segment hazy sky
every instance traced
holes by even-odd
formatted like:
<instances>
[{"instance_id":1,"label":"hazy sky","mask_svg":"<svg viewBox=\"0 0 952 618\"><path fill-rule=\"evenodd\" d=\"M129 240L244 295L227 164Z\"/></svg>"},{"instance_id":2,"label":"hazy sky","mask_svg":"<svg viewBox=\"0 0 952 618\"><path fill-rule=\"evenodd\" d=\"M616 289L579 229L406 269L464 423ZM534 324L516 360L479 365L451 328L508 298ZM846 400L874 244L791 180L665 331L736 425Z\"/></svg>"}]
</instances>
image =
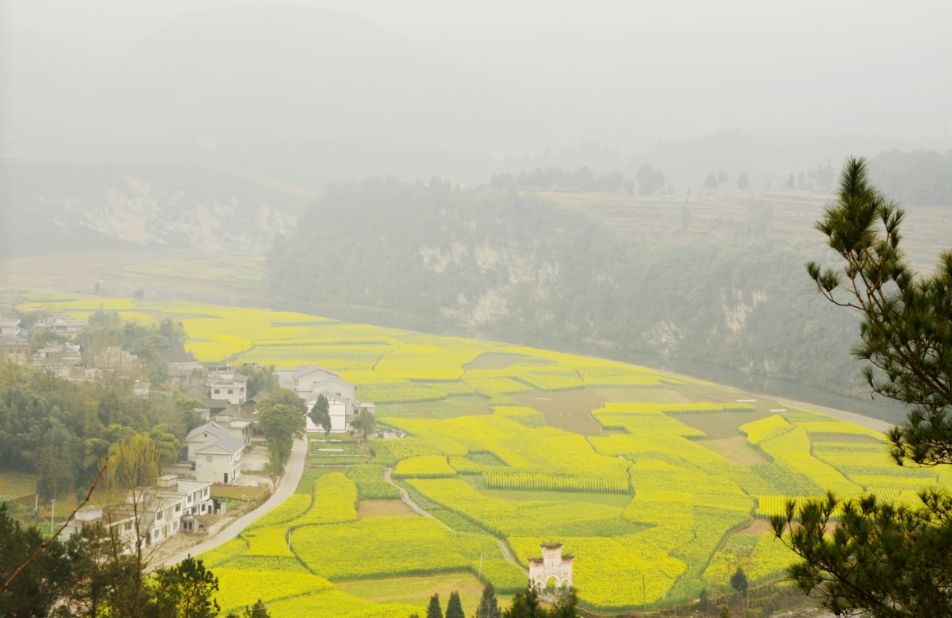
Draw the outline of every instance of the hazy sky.
<instances>
[{"instance_id":1,"label":"hazy sky","mask_svg":"<svg viewBox=\"0 0 952 618\"><path fill-rule=\"evenodd\" d=\"M301 0L280 3L324 7L357 14L412 41L416 46L465 63L563 109L580 129L575 133L603 140L610 135L687 136L731 127L790 131L836 131L875 135L940 135L952 132L952 2L946 0L878 1L671 0L643 2L616 0L565 1L480 0ZM91 61L115 58L142 38L185 11L246 4L274 5L278 2L239 2L232 0L2 0L4 54L38 53L38 40L88 55ZM637 117L637 128L625 121Z\"/></svg>"}]
</instances>

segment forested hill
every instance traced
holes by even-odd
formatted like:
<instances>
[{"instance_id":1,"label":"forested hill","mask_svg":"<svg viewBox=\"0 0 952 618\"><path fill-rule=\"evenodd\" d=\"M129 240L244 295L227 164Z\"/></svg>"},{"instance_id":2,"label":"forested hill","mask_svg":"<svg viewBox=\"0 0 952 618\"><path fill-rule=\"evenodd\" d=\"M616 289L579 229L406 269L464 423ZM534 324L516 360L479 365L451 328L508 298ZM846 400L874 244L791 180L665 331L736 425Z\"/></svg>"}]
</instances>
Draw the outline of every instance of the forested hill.
<instances>
[{"instance_id":1,"label":"forested hill","mask_svg":"<svg viewBox=\"0 0 952 618\"><path fill-rule=\"evenodd\" d=\"M785 378L842 392L861 393L857 366L847 354L857 335L857 323L819 300L804 270L804 261L823 255L822 242L811 226L829 196L778 194L755 198L738 195L687 202L670 198L643 199L611 194L528 194L487 189L467 190L440 183L407 185L388 178L332 187L301 222L296 233L275 243L269 259L269 278L277 299L291 306L434 331L469 334L636 358L638 353L682 361L701 361L750 373Z\"/></svg>"}]
</instances>

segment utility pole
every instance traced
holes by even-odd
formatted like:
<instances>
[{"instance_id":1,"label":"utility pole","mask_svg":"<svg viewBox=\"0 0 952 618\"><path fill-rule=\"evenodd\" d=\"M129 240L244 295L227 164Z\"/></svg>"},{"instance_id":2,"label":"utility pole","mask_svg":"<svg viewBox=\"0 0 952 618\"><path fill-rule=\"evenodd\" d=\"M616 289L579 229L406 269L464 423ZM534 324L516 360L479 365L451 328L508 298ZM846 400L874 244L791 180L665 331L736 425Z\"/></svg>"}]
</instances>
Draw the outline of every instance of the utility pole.
<instances>
[{"instance_id":1,"label":"utility pole","mask_svg":"<svg viewBox=\"0 0 952 618\"><path fill-rule=\"evenodd\" d=\"M55 496L51 501L50 525L50 535L52 536L53 532L54 520L55 500Z\"/></svg>"}]
</instances>

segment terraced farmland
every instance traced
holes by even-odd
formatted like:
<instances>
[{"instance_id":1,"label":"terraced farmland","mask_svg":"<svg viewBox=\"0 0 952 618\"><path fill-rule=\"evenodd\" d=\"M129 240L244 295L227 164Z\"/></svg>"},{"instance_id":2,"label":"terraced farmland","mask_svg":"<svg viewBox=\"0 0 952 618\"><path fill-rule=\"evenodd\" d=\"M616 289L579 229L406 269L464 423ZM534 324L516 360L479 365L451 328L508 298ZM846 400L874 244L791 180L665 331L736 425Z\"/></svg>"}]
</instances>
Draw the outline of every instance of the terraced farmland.
<instances>
[{"instance_id":1,"label":"terraced farmland","mask_svg":"<svg viewBox=\"0 0 952 618\"><path fill-rule=\"evenodd\" d=\"M527 563L542 542L561 541L575 557L575 582L581 602L589 608L607 610L683 602L701 591L727 588L729 575L741 565L756 585L780 578L792 555L765 529L764 518L781 512L787 499L823 495L828 488L847 496L869 491L897 500L913 500L916 488L952 481L929 470L906 469L890 464L881 433L802 406L622 363L486 341L448 337L336 321L302 314L179 303L144 303L88 298L56 303L59 308L81 317L101 307L130 316L175 316L189 333L191 351L203 361L255 361L284 367L312 363L331 368L356 384L359 399L378 402L379 422L406 432L410 437L374 440L368 447L314 438L300 492L231 542L203 556L221 578L223 610L248 603L246 591L251 584L280 616L307 612L394 617L424 612L422 603L434 582L489 580L508 594L525 585ZM402 487L431 517L422 517L399 502ZM375 581L401 594L373 594Z\"/></svg>"}]
</instances>

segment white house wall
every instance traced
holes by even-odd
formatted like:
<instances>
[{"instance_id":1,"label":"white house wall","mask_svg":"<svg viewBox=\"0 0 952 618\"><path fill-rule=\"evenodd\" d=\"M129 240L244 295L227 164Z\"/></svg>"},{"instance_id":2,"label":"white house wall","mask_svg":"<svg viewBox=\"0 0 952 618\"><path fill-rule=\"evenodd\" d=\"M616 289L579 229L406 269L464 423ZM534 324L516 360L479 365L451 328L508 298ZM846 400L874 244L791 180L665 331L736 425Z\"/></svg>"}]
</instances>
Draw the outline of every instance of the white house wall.
<instances>
[{"instance_id":1,"label":"white house wall","mask_svg":"<svg viewBox=\"0 0 952 618\"><path fill-rule=\"evenodd\" d=\"M240 457L236 461L232 455L222 454L202 454L200 453L196 455L195 464L195 478L199 481L213 483L225 483L225 474L228 474L228 483L234 483L240 475Z\"/></svg>"}]
</instances>

